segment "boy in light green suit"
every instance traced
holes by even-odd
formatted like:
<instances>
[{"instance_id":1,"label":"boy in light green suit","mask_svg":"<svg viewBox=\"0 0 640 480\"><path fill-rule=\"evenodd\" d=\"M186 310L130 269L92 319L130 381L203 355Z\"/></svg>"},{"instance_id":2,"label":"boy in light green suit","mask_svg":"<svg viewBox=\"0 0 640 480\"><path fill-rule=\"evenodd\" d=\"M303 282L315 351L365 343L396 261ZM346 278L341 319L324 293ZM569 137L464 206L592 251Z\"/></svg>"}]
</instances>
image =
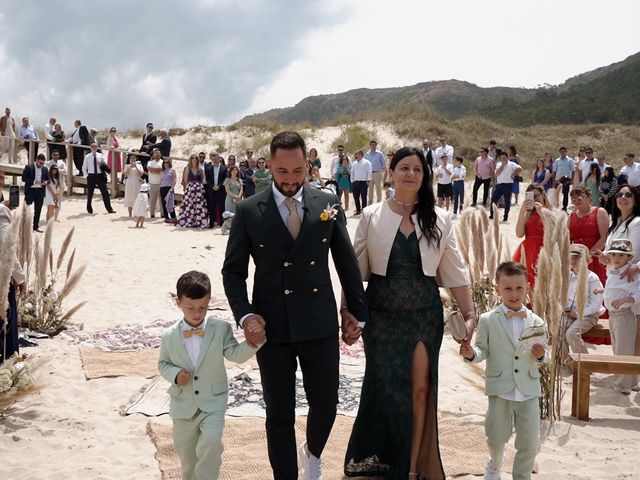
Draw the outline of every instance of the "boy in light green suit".
<instances>
[{"instance_id":1,"label":"boy in light green suit","mask_svg":"<svg viewBox=\"0 0 640 480\"><path fill-rule=\"evenodd\" d=\"M509 439L515 426L516 438L515 443L516 453L513 470L513 480L530 479L539 445L540 416L538 398L541 394L539 367L545 362L547 338L544 321L522 305L527 294L528 278L527 268L518 263L504 262L496 270L496 289L503 302L492 311L481 315L478 325L476 339L474 347L465 342L461 343L460 354L468 361L476 363L486 359L485 393L489 396L489 405L485 423L485 429L491 458L485 470L485 480L499 480L505 444Z\"/></svg>"},{"instance_id":2,"label":"boy in light green suit","mask_svg":"<svg viewBox=\"0 0 640 480\"><path fill-rule=\"evenodd\" d=\"M170 415L173 420L173 438L175 449L180 459L183 480L218 480L223 448L222 437L228 394L228 382L223 358L239 363L245 362L255 354L259 347L243 342L238 344L228 323L211 317L205 319L211 295L211 286L207 274L191 271L181 276L177 283L177 302L185 317L163 332L158 367L161 375L172 384L168 391L170 395ZM264 328L258 321L244 326L261 333L264 342Z\"/></svg>"}]
</instances>

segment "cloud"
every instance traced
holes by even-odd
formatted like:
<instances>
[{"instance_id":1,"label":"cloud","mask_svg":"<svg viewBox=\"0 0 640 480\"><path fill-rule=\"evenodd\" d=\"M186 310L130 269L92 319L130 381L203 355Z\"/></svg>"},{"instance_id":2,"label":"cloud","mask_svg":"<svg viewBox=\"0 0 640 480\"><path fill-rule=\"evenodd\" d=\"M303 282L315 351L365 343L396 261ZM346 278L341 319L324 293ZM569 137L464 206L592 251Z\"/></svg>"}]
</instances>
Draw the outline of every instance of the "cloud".
<instances>
[{"instance_id":1,"label":"cloud","mask_svg":"<svg viewBox=\"0 0 640 480\"><path fill-rule=\"evenodd\" d=\"M12 107L16 116L30 115L37 126L53 114L69 129L74 118L101 128L115 125L121 128L144 125L148 121L171 126L199 121L222 123L234 120L251 104L258 89L272 81L278 72L300 56L305 38L316 29L335 23L346 11L315 1L278 0L260 1L203 0L184 2L165 0L132 2L128 0L92 1L66 0L62 2L4 2L0 20L0 89L4 103Z\"/></svg>"}]
</instances>

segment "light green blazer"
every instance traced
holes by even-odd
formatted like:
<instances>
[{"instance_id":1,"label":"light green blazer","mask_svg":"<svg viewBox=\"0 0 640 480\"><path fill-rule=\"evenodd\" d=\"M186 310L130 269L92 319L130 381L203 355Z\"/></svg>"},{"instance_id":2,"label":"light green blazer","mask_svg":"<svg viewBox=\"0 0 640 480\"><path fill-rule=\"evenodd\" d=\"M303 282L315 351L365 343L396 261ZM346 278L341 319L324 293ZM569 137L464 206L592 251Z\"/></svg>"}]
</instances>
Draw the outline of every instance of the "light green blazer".
<instances>
[{"instance_id":1,"label":"light green blazer","mask_svg":"<svg viewBox=\"0 0 640 480\"><path fill-rule=\"evenodd\" d=\"M516 387L526 396L541 396L539 364L530 351L519 342L514 342L511 332L501 306L491 311L481 315L478 325L474 347L475 355L473 363L481 362L486 359L485 395L506 395ZM527 309L527 316L524 322L524 327L544 325L544 321L539 317ZM543 362L547 360L546 352ZM541 340L546 344L546 339Z\"/></svg>"},{"instance_id":2,"label":"light green blazer","mask_svg":"<svg viewBox=\"0 0 640 480\"><path fill-rule=\"evenodd\" d=\"M231 326L227 322L210 317L205 320L205 333L197 362L193 365L183 343L180 330L181 319L166 330L162 335L158 368L162 376L173 385L167 390L170 395L170 416L174 418L187 419L193 417L199 408L202 412L225 411L227 407L228 393L228 381L224 362L224 358L237 363L243 363L253 356L257 350L249 346L246 342L238 343L234 337ZM177 374L183 369L193 373L192 381L183 387L179 386L175 383Z\"/></svg>"}]
</instances>

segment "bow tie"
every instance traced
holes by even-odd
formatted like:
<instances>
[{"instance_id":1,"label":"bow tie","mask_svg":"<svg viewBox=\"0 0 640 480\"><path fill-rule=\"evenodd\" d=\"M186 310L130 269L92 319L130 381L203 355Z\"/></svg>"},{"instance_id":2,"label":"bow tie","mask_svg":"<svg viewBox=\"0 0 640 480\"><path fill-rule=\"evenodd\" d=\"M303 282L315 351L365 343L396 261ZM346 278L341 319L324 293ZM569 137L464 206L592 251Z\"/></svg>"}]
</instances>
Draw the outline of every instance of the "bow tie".
<instances>
[{"instance_id":1,"label":"bow tie","mask_svg":"<svg viewBox=\"0 0 640 480\"><path fill-rule=\"evenodd\" d=\"M195 335L197 336L201 336L201 337L205 335L205 331L203 328L199 327L198 328L190 329L191 330L186 330L182 333L185 338L189 338Z\"/></svg>"},{"instance_id":2,"label":"bow tie","mask_svg":"<svg viewBox=\"0 0 640 480\"><path fill-rule=\"evenodd\" d=\"M526 311L523 310L515 312L516 311L509 311L505 312L506 319L507 318L513 318L517 317L522 318L526 318Z\"/></svg>"}]
</instances>

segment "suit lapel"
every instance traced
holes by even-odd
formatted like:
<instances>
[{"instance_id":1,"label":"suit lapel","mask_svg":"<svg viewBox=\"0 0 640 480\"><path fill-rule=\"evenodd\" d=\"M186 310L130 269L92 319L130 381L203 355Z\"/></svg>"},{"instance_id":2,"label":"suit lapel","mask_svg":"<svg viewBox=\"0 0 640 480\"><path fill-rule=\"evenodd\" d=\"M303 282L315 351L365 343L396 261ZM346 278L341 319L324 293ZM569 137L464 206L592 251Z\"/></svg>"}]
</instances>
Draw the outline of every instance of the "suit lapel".
<instances>
[{"instance_id":1,"label":"suit lapel","mask_svg":"<svg viewBox=\"0 0 640 480\"><path fill-rule=\"evenodd\" d=\"M185 365L189 365L193 370L193 366L189 356L183 343L180 328L182 321L179 321L175 327L172 333L172 340L176 348L179 355L183 361Z\"/></svg>"},{"instance_id":2,"label":"suit lapel","mask_svg":"<svg viewBox=\"0 0 640 480\"><path fill-rule=\"evenodd\" d=\"M272 190L270 188L266 197L263 201L258 202L258 207L268 223L272 227L271 231L282 239L281 240L287 244L292 244L293 240L281 216L274 199Z\"/></svg>"},{"instance_id":3,"label":"suit lapel","mask_svg":"<svg viewBox=\"0 0 640 480\"><path fill-rule=\"evenodd\" d=\"M511 343L515 346L516 346L516 344L513 338L511 329L507 323L507 319L501 307L498 307L496 313L498 318L498 322L502 325L504 332Z\"/></svg>"},{"instance_id":4,"label":"suit lapel","mask_svg":"<svg viewBox=\"0 0 640 480\"><path fill-rule=\"evenodd\" d=\"M211 325L207 318L205 328L205 334L196 363L194 370L196 372L200 365L207 354L210 346L211 346L214 335L214 328L212 324Z\"/></svg>"}]
</instances>

